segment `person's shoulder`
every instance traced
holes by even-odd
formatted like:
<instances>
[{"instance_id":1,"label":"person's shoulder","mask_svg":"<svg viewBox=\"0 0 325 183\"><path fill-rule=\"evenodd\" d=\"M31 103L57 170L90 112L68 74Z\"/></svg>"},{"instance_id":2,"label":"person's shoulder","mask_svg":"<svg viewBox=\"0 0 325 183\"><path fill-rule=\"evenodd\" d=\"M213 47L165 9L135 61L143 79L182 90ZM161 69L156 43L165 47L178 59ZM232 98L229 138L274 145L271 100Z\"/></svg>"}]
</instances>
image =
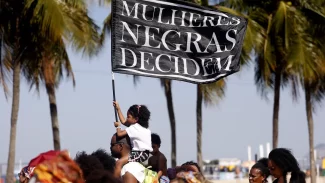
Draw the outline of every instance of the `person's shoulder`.
<instances>
[{"instance_id":1,"label":"person's shoulder","mask_svg":"<svg viewBox=\"0 0 325 183\"><path fill-rule=\"evenodd\" d=\"M130 132L132 134L133 133L137 133L135 132L139 131L137 126L135 125L137 124L133 124L129 126L125 129L130 136Z\"/></svg>"},{"instance_id":2,"label":"person's shoulder","mask_svg":"<svg viewBox=\"0 0 325 183\"><path fill-rule=\"evenodd\" d=\"M161 160L167 161L167 159L164 154L160 152L161 153L159 159L160 157L160 161Z\"/></svg>"},{"instance_id":3,"label":"person's shoulder","mask_svg":"<svg viewBox=\"0 0 325 183\"><path fill-rule=\"evenodd\" d=\"M137 162L130 162L126 164L122 167L121 174L121 176L125 175L128 172L134 176L139 182L142 182L144 180L145 176L145 167L139 163Z\"/></svg>"},{"instance_id":4,"label":"person's shoulder","mask_svg":"<svg viewBox=\"0 0 325 183\"><path fill-rule=\"evenodd\" d=\"M150 133L151 136L151 132L149 128L146 128L137 123L132 125L131 125L133 129L135 129L142 132L146 131L146 132Z\"/></svg>"}]
</instances>

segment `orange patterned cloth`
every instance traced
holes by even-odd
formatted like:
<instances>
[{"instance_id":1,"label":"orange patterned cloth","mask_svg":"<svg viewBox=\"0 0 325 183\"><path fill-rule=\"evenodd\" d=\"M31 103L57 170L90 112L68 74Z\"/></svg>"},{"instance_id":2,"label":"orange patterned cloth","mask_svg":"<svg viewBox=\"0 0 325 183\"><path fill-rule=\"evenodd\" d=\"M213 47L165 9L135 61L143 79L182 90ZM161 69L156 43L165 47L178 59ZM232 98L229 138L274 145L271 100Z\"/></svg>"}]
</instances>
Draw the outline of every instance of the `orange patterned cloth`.
<instances>
[{"instance_id":1,"label":"orange patterned cloth","mask_svg":"<svg viewBox=\"0 0 325 183\"><path fill-rule=\"evenodd\" d=\"M68 152L64 151L57 156L57 157L47 161L45 161L38 165L34 170L34 174L36 178L35 182L46 183L84 183L83 174L82 176L82 171L78 165L69 157Z\"/></svg>"}]
</instances>

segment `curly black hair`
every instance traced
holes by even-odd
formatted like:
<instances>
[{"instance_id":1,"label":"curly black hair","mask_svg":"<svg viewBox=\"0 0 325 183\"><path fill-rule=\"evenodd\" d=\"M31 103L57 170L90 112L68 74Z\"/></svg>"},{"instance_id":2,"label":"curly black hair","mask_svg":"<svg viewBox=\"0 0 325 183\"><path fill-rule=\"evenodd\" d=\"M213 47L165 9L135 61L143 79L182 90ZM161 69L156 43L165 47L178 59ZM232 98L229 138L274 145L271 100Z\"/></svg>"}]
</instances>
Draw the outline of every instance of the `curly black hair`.
<instances>
[{"instance_id":1,"label":"curly black hair","mask_svg":"<svg viewBox=\"0 0 325 183\"><path fill-rule=\"evenodd\" d=\"M269 177L270 173L268 166L268 160L267 158L263 158L259 160L258 159L257 163L252 166L252 169L256 169L260 170L261 174L261 175L265 177L265 182L267 182L267 178Z\"/></svg>"},{"instance_id":2,"label":"curly black hair","mask_svg":"<svg viewBox=\"0 0 325 183\"><path fill-rule=\"evenodd\" d=\"M189 162L186 162L180 166L189 165L191 165L196 167L199 171L200 173L201 171L201 170L199 166L196 162L191 161L187 161Z\"/></svg>"},{"instance_id":3,"label":"curly black hair","mask_svg":"<svg viewBox=\"0 0 325 183\"><path fill-rule=\"evenodd\" d=\"M94 156L87 155L85 151L82 151L77 153L74 161L78 164L81 169L82 170L84 179L88 179L87 178L90 174L92 172L95 170L104 170L104 167L99 160L99 159Z\"/></svg>"},{"instance_id":4,"label":"curly black hair","mask_svg":"<svg viewBox=\"0 0 325 183\"><path fill-rule=\"evenodd\" d=\"M104 168L106 170L112 173L114 173L114 171L116 163L115 159L107 153L107 151L103 149L99 149L95 151L90 155L97 157L96 158L100 161Z\"/></svg>"},{"instance_id":5,"label":"curly black hair","mask_svg":"<svg viewBox=\"0 0 325 183\"><path fill-rule=\"evenodd\" d=\"M151 136L151 140L152 144L155 144L159 146L161 145L161 140L159 135L155 133L152 133Z\"/></svg>"},{"instance_id":6,"label":"curly black hair","mask_svg":"<svg viewBox=\"0 0 325 183\"><path fill-rule=\"evenodd\" d=\"M150 115L151 114L147 107L144 105L132 105L128 110L128 111L134 118L138 118L138 124L145 128L147 128L149 127L149 123Z\"/></svg>"},{"instance_id":7,"label":"curly black hair","mask_svg":"<svg viewBox=\"0 0 325 183\"><path fill-rule=\"evenodd\" d=\"M305 183L306 181L305 177L305 173L300 170L299 164L295 157L294 157L289 149L281 148L275 148L277 149L273 149L269 154L269 160L270 160L275 163L277 167L278 167L282 170L283 174L284 175L281 176L286 177L287 173L290 172L291 172L291 177L289 183Z\"/></svg>"},{"instance_id":8,"label":"curly black hair","mask_svg":"<svg viewBox=\"0 0 325 183\"><path fill-rule=\"evenodd\" d=\"M115 178L112 173L109 172L105 170L95 170L90 173L85 182L90 183L121 183L121 181L120 180Z\"/></svg>"}]
</instances>

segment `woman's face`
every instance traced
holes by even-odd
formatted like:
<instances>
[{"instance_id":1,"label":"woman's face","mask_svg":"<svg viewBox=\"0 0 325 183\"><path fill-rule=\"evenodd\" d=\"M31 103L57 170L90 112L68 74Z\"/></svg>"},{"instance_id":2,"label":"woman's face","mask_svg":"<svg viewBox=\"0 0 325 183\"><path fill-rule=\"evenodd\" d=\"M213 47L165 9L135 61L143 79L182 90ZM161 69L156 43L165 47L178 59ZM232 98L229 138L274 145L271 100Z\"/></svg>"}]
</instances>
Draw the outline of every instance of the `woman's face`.
<instances>
[{"instance_id":1,"label":"woman's face","mask_svg":"<svg viewBox=\"0 0 325 183\"><path fill-rule=\"evenodd\" d=\"M256 168L252 168L249 173L249 183L263 183L265 179L265 178L264 175L263 177L261 171L260 170Z\"/></svg>"},{"instance_id":2,"label":"woman's face","mask_svg":"<svg viewBox=\"0 0 325 183\"><path fill-rule=\"evenodd\" d=\"M282 177L282 170L271 160L269 160L268 163L268 167L270 171L270 173L273 177L278 178Z\"/></svg>"},{"instance_id":3,"label":"woman's face","mask_svg":"<svg viewBox=\"0 0 325 183\"><path fill-rule=\"evenodd\" d=\"M20 183L24 183L28 181L28 179L25 175L23 171L22 171L18 174L19 178L19 181Z\"/></svg>"}]
</instances>

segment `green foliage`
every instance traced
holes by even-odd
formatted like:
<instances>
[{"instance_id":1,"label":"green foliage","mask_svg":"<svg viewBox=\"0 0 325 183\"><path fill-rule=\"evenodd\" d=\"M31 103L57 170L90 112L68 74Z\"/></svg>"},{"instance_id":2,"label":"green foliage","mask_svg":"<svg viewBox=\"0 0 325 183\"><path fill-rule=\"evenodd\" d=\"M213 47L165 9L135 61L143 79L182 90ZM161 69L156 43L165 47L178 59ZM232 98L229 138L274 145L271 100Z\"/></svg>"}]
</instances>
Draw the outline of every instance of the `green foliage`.
<instances>
[{"instance_id":1,"label":"green foliage","mask_svg":"<svg viewBox=\"0 0 325 183\"><path fill-rule=\"evenodd\" d=\"M46 80L56 87L65 74L73 79L73 84L75 84L71 66L66 49L68 46L72 46L76 51L81 51L84 55L93 56L99 51L99 45L100 37L98 33L98 27L88 15L87 4L82 0L67 0L63 1L49 0L30 0L16 1L1 2L0 6L4 7L0 13L0 17L7 17L0 20L0 35L3 39L2 44L3 55L0 61L0 82L7 92L5 80L5 73L10 73L11 65L15 60L20 60L22 67L22 72L28 82L38 90L40 82Z\"/></svg>"},{"instance_id":2,"label":"green foliage","mask_svg":"<svg viewBox=\"0 0 325 183\"><path fill-rule=\"evenodd\" d=\"M89 16L88 17L87 7L84 0L68 0L64 1L50 0L25 0L25 14L32 10L33 14L29 22L34 24L38 24L41 28L41 32L42 36L47 37L54 41L61 40L62 38L71 44L73 48L84 53L88 55L95 55L98 51L98 45L100 37L97 32L99 28Z\"/></svg>"},{"instance_id":3,"label":"green foliage","mask_svg":"<svg viewBox=\"0 0 325 183\"><path fill-rule=\"evenodd\" d=\"M301 77L306 78L317 78L313 75L319 75L320 72L314 69L319 67L322 63L314 58L318 57L318 60L323 60L324 56L322 51L325 47L320 43L324 41L324 36L320 32L325 30L324 24L325 22L324 10L323 9L325 1L312 1L308 2L300 0L290 1L280 1L262 0L258 1L252 0L227 0L224 5L234 9L233 12L237 12L242 14L248 18L250 24L255 26L248 26L248 29L253 29L254 34L250 35L251 30L248 30L245 38L244 45L248 44L251 48L251 43L253 43L256 64L255 71L255 81L262 94L273 89L276 69L280 69L282 74L282 86L291 85L293 96L295 99L297 96L297 88L299 85L299 79L303 83ZM255 41L248 42L246 39L251 39L252 36Z\"/></svg>"}]
</instances>

